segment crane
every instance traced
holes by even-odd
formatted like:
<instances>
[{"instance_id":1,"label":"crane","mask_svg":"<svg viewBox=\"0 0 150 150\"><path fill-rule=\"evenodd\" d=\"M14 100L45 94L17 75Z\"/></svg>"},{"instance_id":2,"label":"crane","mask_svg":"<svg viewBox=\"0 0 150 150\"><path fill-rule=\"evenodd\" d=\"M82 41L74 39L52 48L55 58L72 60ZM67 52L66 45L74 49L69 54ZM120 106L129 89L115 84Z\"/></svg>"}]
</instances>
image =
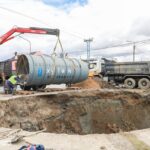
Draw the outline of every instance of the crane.
<instances>
[{"instance_id":1,"label":"crane","mask_svg":"<svg viewBox=\"0 0 150 150\"><path fill-rule=\"evenodd\" d=\"M28 27L30 28L18 27L16 26L14 27L7 32L1 36L0 37L0 45L1 45L7 42L8 41L13 39L21 34L29 33L30 34L36 34L51 35L57 36L57 40L58 39L54 48L53 53L54 53L59 42L61 46L62 49L62 47L59 36L60 32L60 30L58 29L43 28L37 27ZM3 75L4 77L4 81L5 79L5 78L9 78L12 73L15 72L16 72L16 65L17 61L15 57L14 59L10 59L12 60L8 61L12 63L9 63L11 69L9 73L5 72L5 69L2 70L2 72L0 72L0 82L1 82L2 75L1 74L5 74ZM0 64L3 63L3 64L7 62L0 62ZM18 33L17 35L14 33Z\"/></svg>"},{"instance_id":2,"label":"crane","mask_svg":"<svg viewBox=\"0 0 150 150\"><path fill-rule=\"evenodd\" d=\"M58 29L43 28L35 27L24 28L22 27L15 27L13 28L6 33L0 37L0 45L16 37L17 36L13 36L14 33L24 34L24 33L39 34L43 34L54 35L58 37L59 37L60 30Z\"/></svg>"}]
</instances>

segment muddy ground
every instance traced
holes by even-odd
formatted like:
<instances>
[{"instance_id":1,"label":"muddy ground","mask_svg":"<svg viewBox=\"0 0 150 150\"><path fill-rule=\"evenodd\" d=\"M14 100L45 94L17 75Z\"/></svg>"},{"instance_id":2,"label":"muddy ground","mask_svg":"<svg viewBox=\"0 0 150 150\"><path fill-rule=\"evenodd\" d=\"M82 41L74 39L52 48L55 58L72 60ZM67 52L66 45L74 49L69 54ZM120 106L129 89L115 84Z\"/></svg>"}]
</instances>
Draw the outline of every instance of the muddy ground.
<instances>
[{"instance_id":1,"label":"muddy ground","mask_svg":"<svg viewBox=\"0 0 150 150\"><path fill-rule=\"evenodd\" d=\"M21 128L28 131L35 131L40 130L45 128L48 132L57 133L62 133L75 134L73 133L81 134L104 133L113 133L121 131L128 131L138 129L142 129L150 127L150 94L144 94L137 92L124 91L114 90L87 90L85 91L80 90L76 91L69 91L65 93L61 93L56 95L35 96L18 98L5 101L0 101L0 127Z\"/></svg>"}]
</instances>

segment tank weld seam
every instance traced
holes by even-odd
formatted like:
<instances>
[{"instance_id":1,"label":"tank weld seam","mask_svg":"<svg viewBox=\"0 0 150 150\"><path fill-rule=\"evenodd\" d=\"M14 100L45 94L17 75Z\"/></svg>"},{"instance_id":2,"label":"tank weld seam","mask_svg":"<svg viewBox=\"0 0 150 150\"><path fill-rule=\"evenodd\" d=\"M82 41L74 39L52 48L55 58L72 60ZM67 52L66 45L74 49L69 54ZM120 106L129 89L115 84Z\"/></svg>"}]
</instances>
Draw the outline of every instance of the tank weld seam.
<instances>
[{"instance_id":1,"label":"tank weld seam","mask_svg":"<svg viewBox=\"0 0 150 150\"><path fill-rule=\"evenodd\" d=\"M63 60L65 64L65 78L67 81L67 73L66 75L67 71L67 64L65 59L63 59Z\"/></svg>"},{"instance_id":2,"label":"tank weld seam","mask_svg":"<svg viewBox=\"0 0 150 150\"><path fill-rule=\"evenodd\" d=\"M81 67L82 69L81 65L77 59L75 57L75 59L79 65L80 69L80 73L78 78L78 82L81 77Z\"/></svg>"},{"instance_id":3,"label":"tank weld seam","mask_svg":"<svg viewBox=\"0 0 150 150\"><path fill-rule=\"evenodd\" d=\"M56 65L55 58L51 57L51 58L53 61L53 66L52 64L53 67L52 68L54 69L54 73L51 75L53 75L50 81L50 82L54 80L56 76Z\"/></svg>"},{"instance_id":4,"label":"tank weld seam","mask_svg":"<svg viewBox=\"0 0 150 150\"><path fill-rule=\"evenodd\" d=\"M32 61L33 65L33 71L31 79L30 83L31 82L33 81L33 79L35 72L35 66L32 55L29 55ZM29 75L30 77L30 74Z\"/></svg>"},{"instance_id":5,"label":"tank weld seam","mask_svg":"<svg viewBox=\"0 0 150 150\"><path fill-rule=\"evenodd\" d=\"M41 57L45 65L44 66L45 71L43 77L42 79L41 77L41 83L40 81L41 85L43 81L46 81L44 80L46 75L46 68L47 68L45 59L44 58L42 54Z\"/></svg>"},{"instance_id":6,"label":"tank weld seam","mask_svg":"<svg viewBox=\"0 0 150 150\"><path fill-rule=\"evenodd\" d=\"M72 62L73 66L74 72L73 76L71 80L71 84L74 80L76 72L75 68L75 64L73 60L74 59L68 59Z\"/></svg>"}]
</instances>

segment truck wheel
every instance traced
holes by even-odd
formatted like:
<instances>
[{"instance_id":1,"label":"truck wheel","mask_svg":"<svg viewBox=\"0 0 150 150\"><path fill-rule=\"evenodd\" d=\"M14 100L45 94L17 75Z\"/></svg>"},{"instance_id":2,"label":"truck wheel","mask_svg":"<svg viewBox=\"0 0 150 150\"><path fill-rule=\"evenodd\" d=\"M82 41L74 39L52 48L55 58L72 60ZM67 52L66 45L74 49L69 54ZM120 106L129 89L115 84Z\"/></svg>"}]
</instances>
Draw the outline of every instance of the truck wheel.
<instances>
[{"instance_id":1,"label":"truck wheel","mask_svg":"<svg viewBox=\"0 0 150 150\"><path fill-rule=\"evenodd\" d=\"M141 89L148 89L150 87L150 83L149 79L145 78L143 78L139 80L138 83L138 87Z\"/></svg>"},{"instance_id":2,"label":"truck wheel","mask_svg":"<svg viewBox=\"0 0 150 150\"><path fill-rule=\"evenodd\" d=\"M131 89L135 88L136 84L136 83L135 79L131 78L127 78L124 82L126 88L130 88Z\"/></svg>"}]
</instances>

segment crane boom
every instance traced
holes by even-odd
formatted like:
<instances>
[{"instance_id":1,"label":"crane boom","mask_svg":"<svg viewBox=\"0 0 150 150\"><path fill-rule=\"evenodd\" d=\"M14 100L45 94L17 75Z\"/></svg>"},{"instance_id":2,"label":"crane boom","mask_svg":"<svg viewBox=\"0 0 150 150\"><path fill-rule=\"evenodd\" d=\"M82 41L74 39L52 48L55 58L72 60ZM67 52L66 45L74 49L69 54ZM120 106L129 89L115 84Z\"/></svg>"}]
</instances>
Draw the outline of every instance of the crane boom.
<instances>
[{"instance_id":1,"label":"crane boom","mask_svg":"<svg viewBox=\"0 0 150 150\"><path fill-rule=\"evenodd\" d=\"M13 33L18 33L22 34L26 33L37 34L43 34L54 35L59 36L60 31L59 30L59 29L42 28L36 27L24 28L20 27L17 27L13 28L6 33L0 37L0 45L16 37L11 35L15 34Z\"/></svg>"}]
</instances>

